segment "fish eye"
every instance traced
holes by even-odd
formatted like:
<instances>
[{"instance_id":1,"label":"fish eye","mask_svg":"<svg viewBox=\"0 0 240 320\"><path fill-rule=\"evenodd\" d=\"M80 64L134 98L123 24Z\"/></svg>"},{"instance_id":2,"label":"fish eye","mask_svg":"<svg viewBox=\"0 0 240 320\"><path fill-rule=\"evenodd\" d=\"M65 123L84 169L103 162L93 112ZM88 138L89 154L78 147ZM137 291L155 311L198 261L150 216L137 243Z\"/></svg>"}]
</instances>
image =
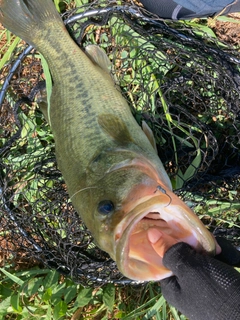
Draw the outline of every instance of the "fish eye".
<instances>
[{"instance_id":1,"label":"fish eye","mask_svg":"<svg viewBox=\"0 0 240 320\"><path fill-rule=\"evenodd\" d=\"M107 215L113 212L114 208L114 203L113 205L112 201L108 200L104 200L100 202L99 201L98 208L99 209L97 209L99 213L103 215Z\"/></svg>"}]
</instances>

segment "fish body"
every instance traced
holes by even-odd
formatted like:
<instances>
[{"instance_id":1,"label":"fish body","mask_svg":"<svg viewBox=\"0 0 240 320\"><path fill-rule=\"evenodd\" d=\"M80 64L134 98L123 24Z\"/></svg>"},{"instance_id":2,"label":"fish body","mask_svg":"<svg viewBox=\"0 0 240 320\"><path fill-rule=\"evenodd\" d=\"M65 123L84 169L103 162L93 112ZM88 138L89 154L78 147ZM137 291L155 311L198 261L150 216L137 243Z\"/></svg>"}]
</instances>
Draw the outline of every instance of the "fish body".
<instances>
[{"instance_id":1,"label":"fish body","mask_svg":"<svg viewBox=\"0 0 240 320\"><path fill-rule=\"evenodd\" d=\"M53 80L53 87L48 115L55 141L57 163L65 180L72 203L93 235L97 244L115 260L121 272L129 278L139 280L158 280L171 275L171 271L163 267L161 257L153 249L147 237L147 230L157 228L177 241L185 241L198 250L214 254L216 246L212 236L192 211L173 193L170 180L155 150L151 131L145 126L143 131L135 120L127 103L109 73L98 49L94 46L95 53L82 51L70 37L51 0L0 0L0 22L8 29L35 47L47 60Z\"/></svg>"}]
</instances>

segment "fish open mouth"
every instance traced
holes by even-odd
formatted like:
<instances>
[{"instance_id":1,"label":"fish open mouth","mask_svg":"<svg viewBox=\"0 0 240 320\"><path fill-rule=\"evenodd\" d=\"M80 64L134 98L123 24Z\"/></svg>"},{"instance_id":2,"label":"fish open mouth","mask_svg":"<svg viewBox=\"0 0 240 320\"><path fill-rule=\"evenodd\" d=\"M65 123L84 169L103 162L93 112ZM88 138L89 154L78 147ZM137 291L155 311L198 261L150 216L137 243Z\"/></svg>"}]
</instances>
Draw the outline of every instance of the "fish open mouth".
<instances>
[{"instance_id":1,"label":"fish open mouth","mask_svg":"<svg viewBox=\"0 0 240 320\"><path fill-rule=\"evenodd\" d=\"M215 242L213 237L197 217L177 196L173 194L171 203L164 201L163 197L153 197L135 207L125 218L116 229L115 238L117 243L116 248L116 261L119 269L124 275L132 279L142 281L159 280L171 276L172 272L163 266L162 259L168 245L170 245L165 243L171 238L173 244L177 242L186 242L198 251L206 251L210 253L215 253ZM161 255L155 251L147 235L152 229L158 229L163 236L162 245L162 250L163 254Z\"/></svg>"}]
</instances>

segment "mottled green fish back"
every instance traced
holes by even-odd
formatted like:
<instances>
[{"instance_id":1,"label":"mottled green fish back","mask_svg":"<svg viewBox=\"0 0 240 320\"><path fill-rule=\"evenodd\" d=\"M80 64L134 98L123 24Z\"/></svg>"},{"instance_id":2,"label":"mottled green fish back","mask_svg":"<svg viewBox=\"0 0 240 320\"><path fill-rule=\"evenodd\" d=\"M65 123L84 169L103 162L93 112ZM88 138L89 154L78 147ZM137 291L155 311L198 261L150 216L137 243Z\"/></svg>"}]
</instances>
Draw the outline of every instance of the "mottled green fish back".
<instances>
[{"instance_id":1,"label":"mottled green fish back","mask_svg":"<svg viewBox=\"0 0 240 320\"><path fill-rule=\"evenodd\" d=\"M57 25L59 24L63 25L61 18L51 0L40 0L42 1L32 0L19 1L13 0L0 0L0 21L4 26L6 28L30 44L36 47L36 42L38 39L38 35L39 31L43 37L43 29L47 33L46 25L49 25L53 23Z\"/></svg>"}]
</instances>

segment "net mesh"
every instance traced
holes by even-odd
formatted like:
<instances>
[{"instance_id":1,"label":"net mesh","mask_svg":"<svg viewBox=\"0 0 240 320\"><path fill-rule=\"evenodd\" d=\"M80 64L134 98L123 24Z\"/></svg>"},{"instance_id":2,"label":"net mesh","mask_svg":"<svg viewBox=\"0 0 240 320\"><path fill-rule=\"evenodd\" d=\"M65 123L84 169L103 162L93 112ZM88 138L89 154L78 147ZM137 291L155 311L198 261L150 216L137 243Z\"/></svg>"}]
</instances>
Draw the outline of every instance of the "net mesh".
<instances>
[{"instance_id":1,"label":"net mesh","mask_svg":"<svg viewBox=\"0 0 240 320\"><path fill-rule=\"evenodd\" d=\"M192 29L189 24L180 22L162 21L132 3L105 1L95 2L64 14L63 18L71 35L82 48L91 43L97 44L106 51L112 63L112 75L131 107L134 115L139 124L145 120L152 129L156 139L159 155L171 179L175 191L199 216L212 232L229 238L236 246L240 245L239 219L240 173L240 109L239 105L240 81L240 54L237 50ZM23 261L36 261L48 267L56 269L84 285L89 284L93 285L106 282L114 282L120 284L135 283L123 277L110 257L95 245L91 235L72 206L61 174L57 166L54 150L54 140L48 125L39 109L40 101L39 97L45 86L45 77L40 56L32 47L22 44L16 48L10 59L2 69L0 75L0 124L0 235L1 261L2 265L10 262L16 265Z\"/></svg>"}]
</instances>

